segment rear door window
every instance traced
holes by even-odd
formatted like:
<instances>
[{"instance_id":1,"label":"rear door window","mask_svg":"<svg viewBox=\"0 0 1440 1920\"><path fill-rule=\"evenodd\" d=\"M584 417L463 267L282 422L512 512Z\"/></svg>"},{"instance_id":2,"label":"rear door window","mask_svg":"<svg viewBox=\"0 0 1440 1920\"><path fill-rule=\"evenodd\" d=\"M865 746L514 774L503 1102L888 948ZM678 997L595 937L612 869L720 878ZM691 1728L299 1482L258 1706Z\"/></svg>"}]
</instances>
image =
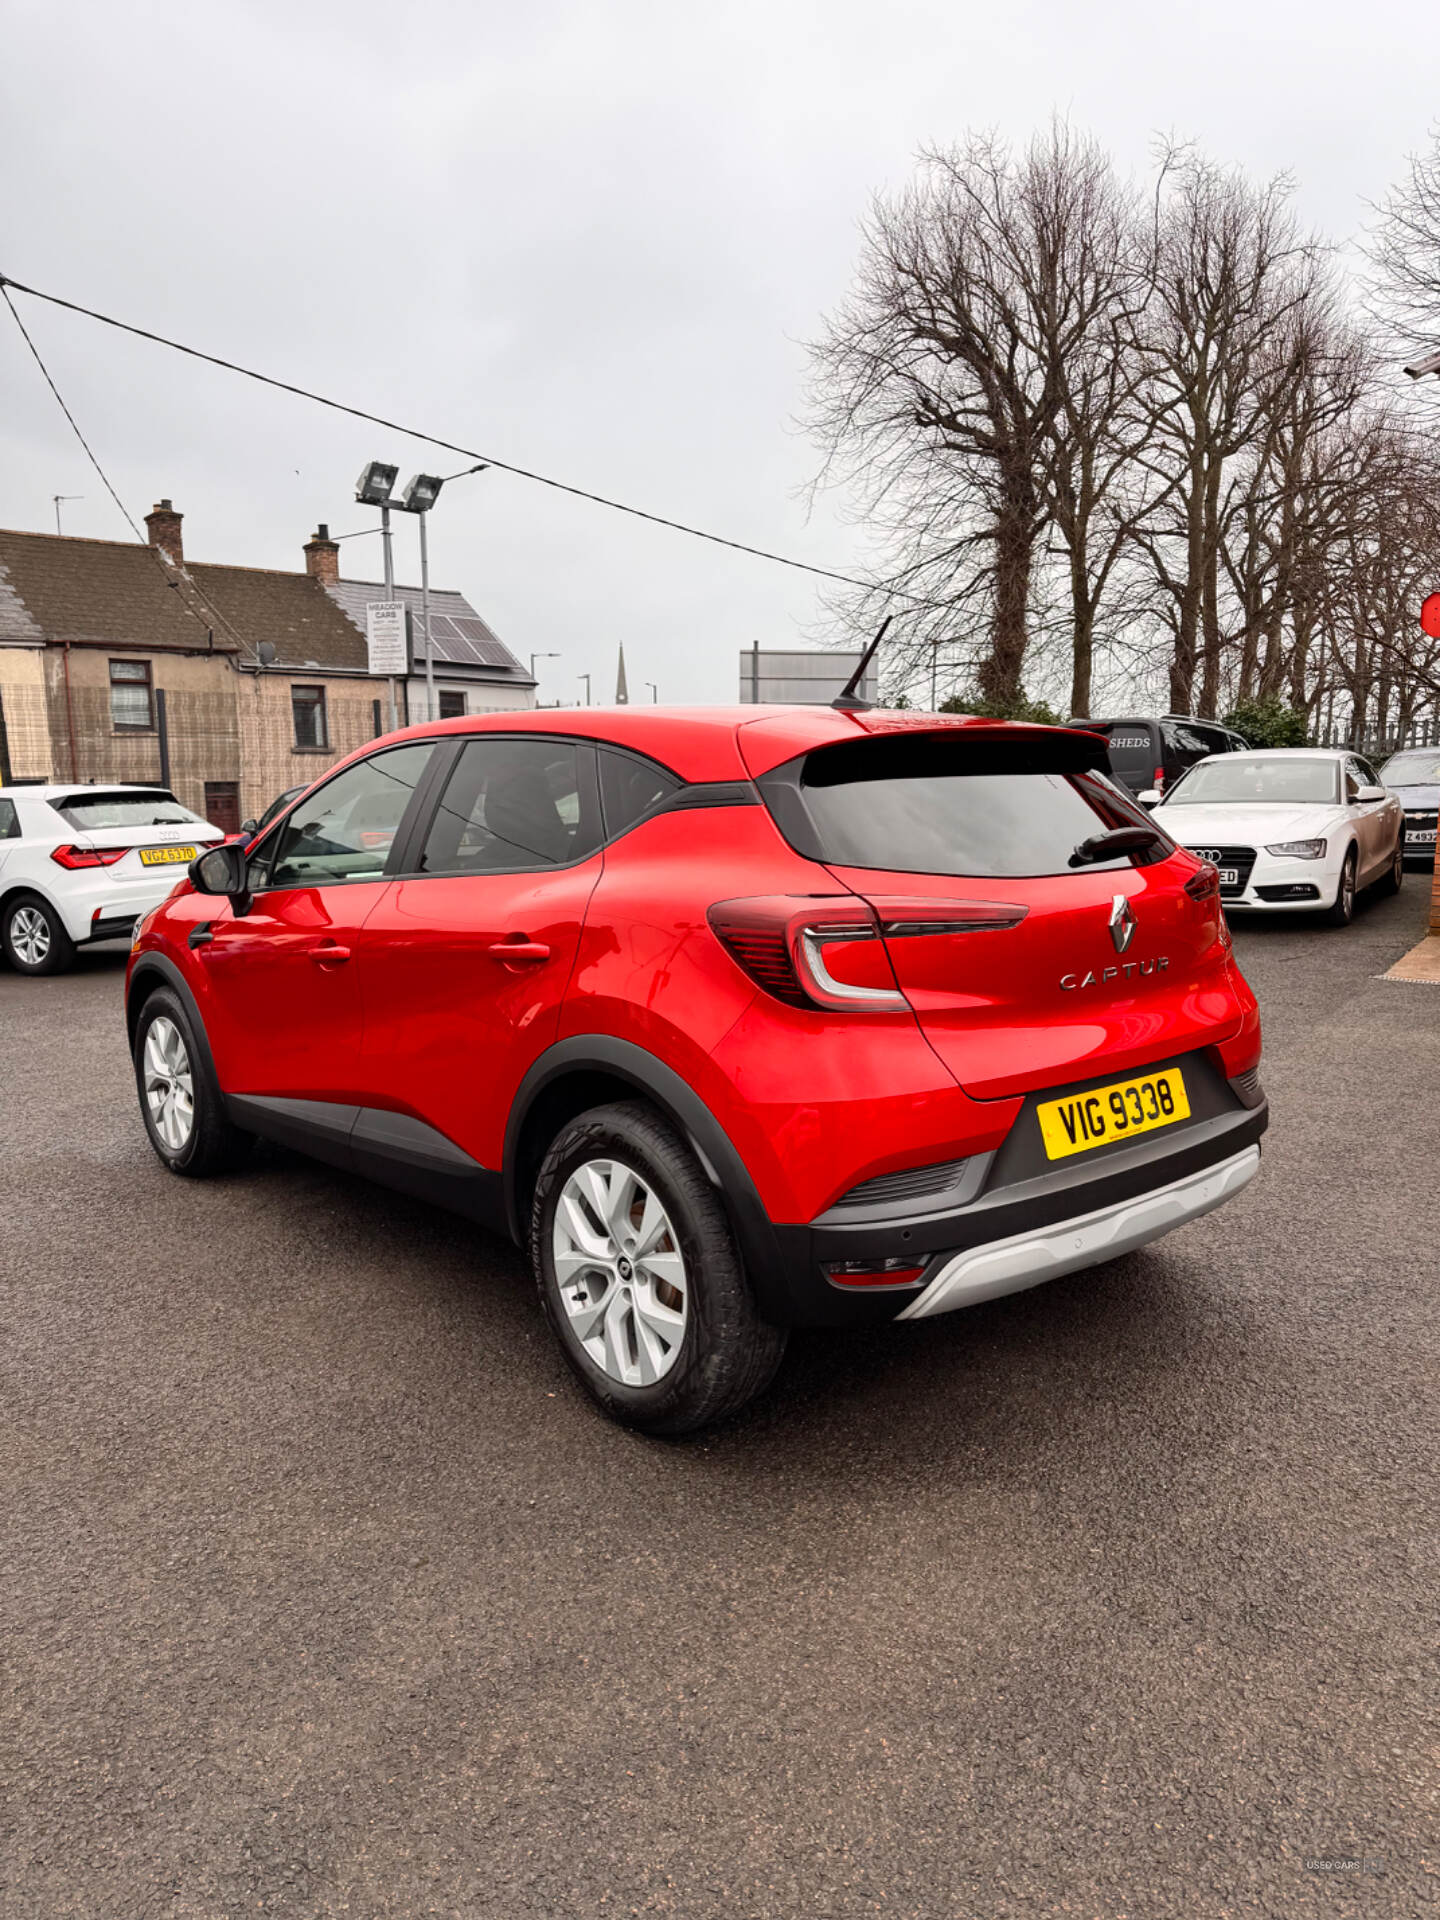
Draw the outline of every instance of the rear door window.
<instances>
[{"instance_id":1,"label":"rear door window","mask_svg":"<svg viewBox=\"0 0 1440 1920\"><path fill-rule=\"evenodd\" d=\"M565 739L510 738L488 735L468 742L453 767L426 838L418 869L427 874L480 874L539 870L567 865L592 852L599 843L589 748Z\"/></svg>"},{"instance_id":2,"label":"rear door window","mask_svg":"<svg viewBox=\"0 0 1440 1920\"><path fill-rule=\"evenodd\" d=\"M16 839L20 837L20 827L17 810L13 802L6 798L0 798L0 840Z\"/></svg>"},{"instance_id":3,"label":"rear door window","mask_svg":"<svg viewBox=\"0 0 1440 1920\"><path fill-rule=\"evenodd\" d=\"M1076 735L1042 743L914 738L847 743L822 749L761 779L761 791L788 840L809 856L837 866L949 876L1010 877L1053 875L1073 871L1072 858L1079 843L1113 826L1154 826L1153 820L1093 767L1093 751ZM1085 870L1129 867L1168 854L1169 839L1159 833L1150 848L1094 863Z\"/></svg>"}]
</instances>

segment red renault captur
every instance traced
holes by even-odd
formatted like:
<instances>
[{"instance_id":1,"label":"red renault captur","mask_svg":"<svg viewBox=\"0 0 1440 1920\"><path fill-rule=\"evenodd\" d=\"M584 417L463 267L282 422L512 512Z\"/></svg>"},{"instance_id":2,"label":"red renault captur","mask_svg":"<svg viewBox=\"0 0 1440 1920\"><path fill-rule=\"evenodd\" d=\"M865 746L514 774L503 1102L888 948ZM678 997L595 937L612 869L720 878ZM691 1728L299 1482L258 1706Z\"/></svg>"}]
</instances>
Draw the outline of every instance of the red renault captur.
<instances>
[{"instance_id":1,"label":"red renault captur","mask_svg":"<svg viewBox=\"0 0 1440 1920\"><path fill-rule=\"evenodd\" d=\"M1104 740L1075 731L914 714L754 708L535 712L449 721L376 740L305 793L253 845L213 848L139 929L126 989L140 1106L155 1151L179 1175L231 1168L260 1135L451 1207L527 1248L547 1316L574 1371L610 1414L654 1433L682 1433L736 1409L773 1376L790 1325L922 1318L1026 1287L1136 1248L1235 1195L1256 1173L1266 1116L1256 1004L1233 959L1214 869L1179 847L1107 778Z\"/></svg>"}]
</instances>

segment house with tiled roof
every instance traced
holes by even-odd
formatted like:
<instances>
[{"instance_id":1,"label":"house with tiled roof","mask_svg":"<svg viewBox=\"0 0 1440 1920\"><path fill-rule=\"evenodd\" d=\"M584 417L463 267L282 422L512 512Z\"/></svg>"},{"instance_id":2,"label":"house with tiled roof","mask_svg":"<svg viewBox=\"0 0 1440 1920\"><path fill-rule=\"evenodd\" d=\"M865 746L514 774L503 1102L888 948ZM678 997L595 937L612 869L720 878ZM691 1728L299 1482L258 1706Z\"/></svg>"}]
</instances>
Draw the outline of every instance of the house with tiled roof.
<instances>
[{"instance_id":1,"label":"house with tiled roof","mask_svg":"<svg viewBox=\"0 0 1440 1920\"><path fill-rule=\"evenodd\" d=\"M221 827L263 810L278 791L314 779L326 766L390 726L389 684L368 672L364 608L385 589L339 577L339 547L323 524L304 548L304 572L186 561L179 512L164 499L147 516L144 545L0 529L0 780L157 781ZM442 713L534 706L534 680L459 593L439 589L429 595L438 705ZM424 718L423 642L419 640L416 676L397 685L398 721ZM419 589L396 590L418 611Z\"/></svg>"}]
</instances>

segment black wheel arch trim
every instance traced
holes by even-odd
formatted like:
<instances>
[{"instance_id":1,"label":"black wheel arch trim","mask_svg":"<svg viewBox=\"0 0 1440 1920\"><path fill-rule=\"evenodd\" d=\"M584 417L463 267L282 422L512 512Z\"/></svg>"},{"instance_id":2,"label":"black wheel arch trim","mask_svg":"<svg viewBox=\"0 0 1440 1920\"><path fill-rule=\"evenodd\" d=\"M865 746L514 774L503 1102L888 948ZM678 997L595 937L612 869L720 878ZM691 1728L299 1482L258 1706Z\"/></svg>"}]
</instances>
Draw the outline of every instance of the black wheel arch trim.
<instances>
[{"instance_id":1,"label":"black wheel arch trim","mask_svg":"<svg viewBox=\"0 0 1440 1920\"><path fill-rule=\"evenodd\" d=\"M211 1084L218 1087L218 1079L203 1016L193 993L177 965L164 954L151 951L141 955L133 965L126 988L125 1009L127 1033L132 1053L141 1009L151 990L137 991L143 984L153 980L175 992L189 1017Z\"/></svg>"},{"instance_id":2,"label":"black wheel arch trim","mask_svg":"<svg viewBox=\"0 0 1440 1920\"><path fill-rule=\"evenodd\" d=\"M577 1035L555 1043L533 1063L517 1090L507 1123L503 1158L506 1216L510 1233L522 1246L527 1238L522 1213L520 1143L525 1123L538 1098L558 1080L579 1072L601 1072L627 1082L662 1110L692 1148L722 1200L761 1314L779 1323L791 1318L786 1262L777 1235L744 1162L722 1126L697 1092L674 1070L640 1046L609 1035Z\"/></svg>"}]
</instances>

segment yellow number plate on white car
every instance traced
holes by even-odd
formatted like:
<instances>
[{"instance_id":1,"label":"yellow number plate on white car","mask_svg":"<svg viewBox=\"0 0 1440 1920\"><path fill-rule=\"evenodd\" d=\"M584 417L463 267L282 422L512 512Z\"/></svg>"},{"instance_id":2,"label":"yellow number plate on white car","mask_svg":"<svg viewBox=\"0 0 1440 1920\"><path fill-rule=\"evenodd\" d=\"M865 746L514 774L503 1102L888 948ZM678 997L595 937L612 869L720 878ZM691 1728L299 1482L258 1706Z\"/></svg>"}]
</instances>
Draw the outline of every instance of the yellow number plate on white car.
<instances>
[{"instance_id":1,"label":"yellow number plate on white car","mask_svg":"<svg viewBox=\"0 0 1440 1920\"><path fill-rule=\"evenodd\" d=\"M1057 1159L1174 1123L1191 1115L1181 1070L1169 1069L1149 1075L1122 1081L1057 1100L1040 1103L1036 1108L1047 1157Z\"/></svg>"},{"instance_id":2,"label":"yellow number plate on white car","mask_svg":"<svg viewBox=\"0 0 1440 1920\"><path fill-rule=\"evenodd\" d=\"M188 863L196 857L197 849L194 845L184 846L143 848L139 850L141 863L147 866Z\"/></svg>"}]
</instances>

